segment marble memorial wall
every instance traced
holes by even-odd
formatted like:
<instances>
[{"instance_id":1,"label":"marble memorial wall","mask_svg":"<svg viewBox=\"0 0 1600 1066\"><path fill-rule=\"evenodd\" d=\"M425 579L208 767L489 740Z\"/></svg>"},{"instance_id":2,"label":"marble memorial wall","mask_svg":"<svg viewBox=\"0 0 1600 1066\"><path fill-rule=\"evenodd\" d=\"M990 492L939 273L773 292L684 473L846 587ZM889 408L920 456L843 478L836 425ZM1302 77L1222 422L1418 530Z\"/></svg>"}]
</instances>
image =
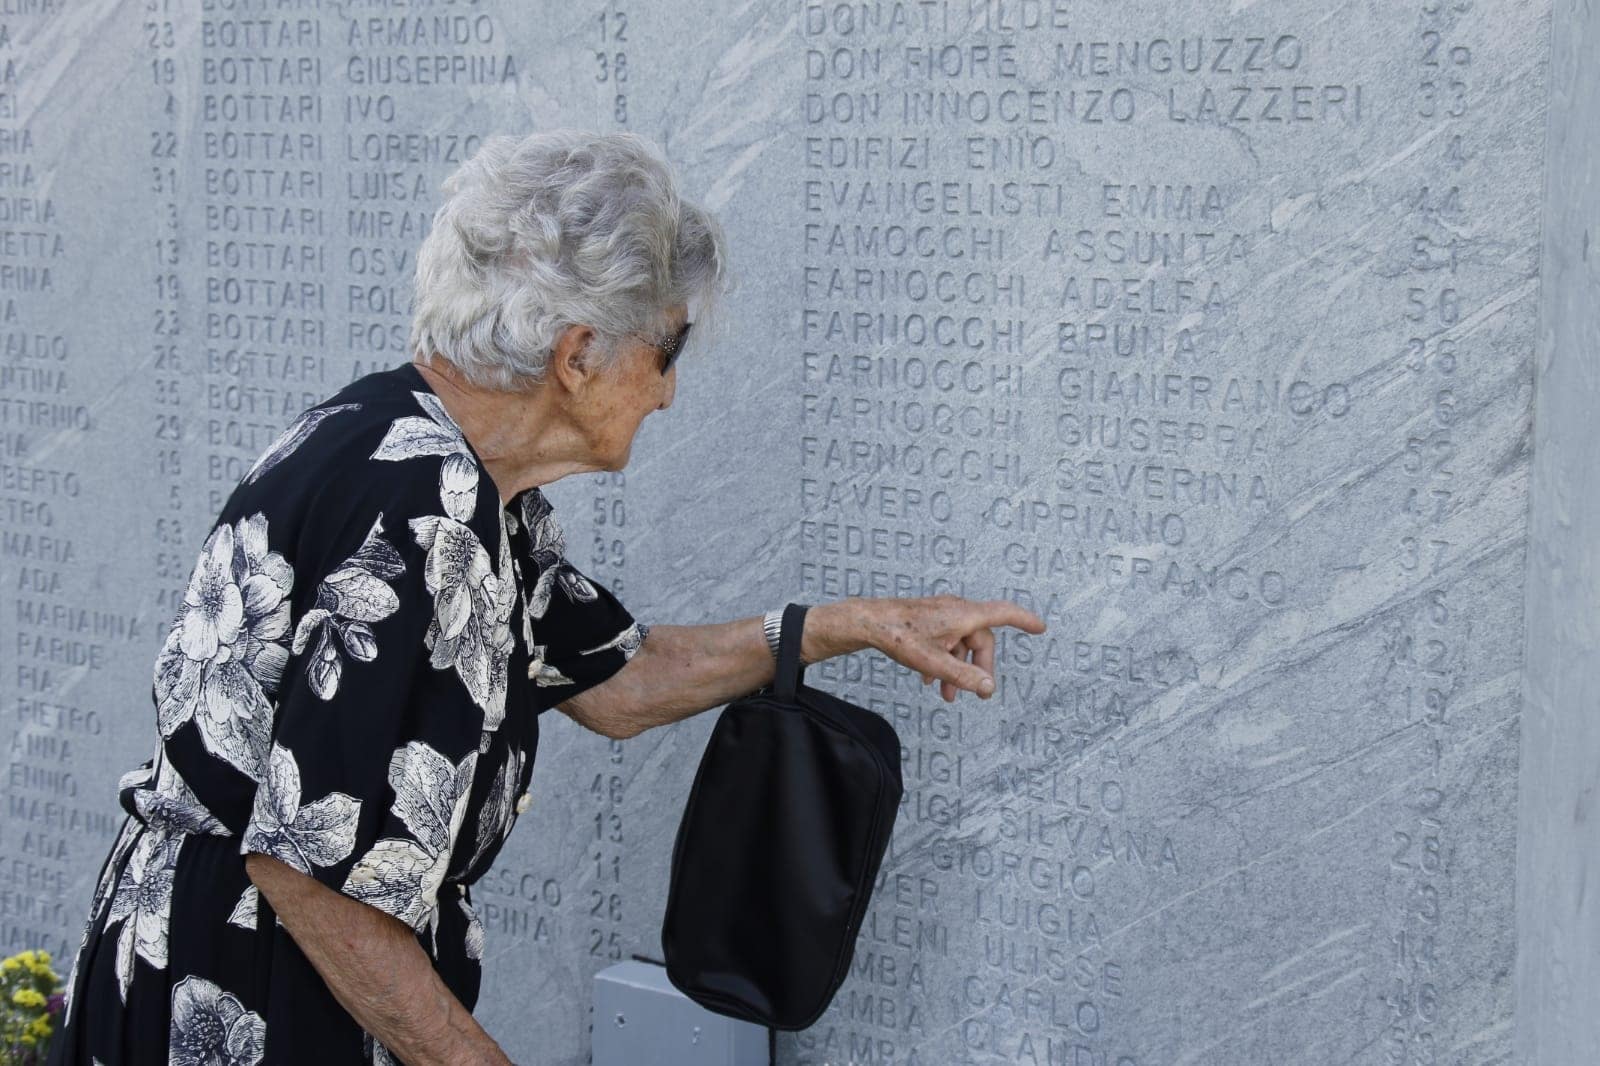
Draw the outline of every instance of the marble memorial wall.
<instances>
[{"instance_id":1,"label":"marble memorial wall","mask_svg":"<svg viewBox=\"0 0 1600 1066\"><path fill-rule=\"evenodd\" d=\"M1016 600L1047 619L1046 635L1000 631L995 698L944 700L876 652L811 666L806 679L884 714L904 741L905 800L846 984L816 1027L778 1040L782 1064L1456 1063L1506 1061L1511 1044L1522 599L1550 7L1542 0L1233 1L937 0L688 4L205 0L0 1L0 603L0 951L75 948L95 874L120 821L115 781L153 751L152 662L216 511L259 453L297 413L360 375L407 360L408 284L444 178L490 134L562 126L635 130L661 143L690 193L723 218L740 282L716 338L685 355L673 409L646 420L627 471L551 485L572 561L654 625L723 621L794 600L944 594ZM479 1018L519 1062L587 1063L593 973L636 952L656 958L672 835L712 714L618 743L546 715L529 811L474 898L489 938Z\"/></svg>"}]
</instances>

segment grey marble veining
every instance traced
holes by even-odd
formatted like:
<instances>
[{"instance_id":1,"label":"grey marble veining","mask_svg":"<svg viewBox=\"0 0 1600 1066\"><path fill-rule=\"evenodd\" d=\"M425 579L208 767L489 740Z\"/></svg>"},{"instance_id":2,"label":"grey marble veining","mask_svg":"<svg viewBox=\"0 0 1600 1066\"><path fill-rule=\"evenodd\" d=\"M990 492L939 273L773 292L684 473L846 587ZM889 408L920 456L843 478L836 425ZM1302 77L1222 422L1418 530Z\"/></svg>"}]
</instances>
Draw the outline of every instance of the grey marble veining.
<instances>
[{"instance_id":1,"label":"grey marble veining","mask_svg":"<svg viewBox=\"0 0 1600 1066\"><path fill-rule=\"evenodd\" d=\"M1600 124L1600 91L1592 59L1600 50L1600 15L1590 6L1562 1L1559 5L1551 61L1551 110L1547 153L1541 324L1536 350L1536 395L1525 613L1521 790L1519 808L1515 1058L1519 1063L1600 1061L1600 1017L1583 1007L1600 987L1600 904L1590 887L1600 878L1600 838L1595 807L1600 781L1600 565L1600 447L1590 426L1600 403L1600 254L1600 188L1595 161Z\"/></svg>"},{"instance_id":2,"label":"grey marble veining","mask_svg":"<svg viewBox=\"0 0 1600 1066\"><path fill-rule=\"evenodd\" d=\"M152 662L195 553L229 488L295 413L359 375L404 361L409 273L447 174L487 135L571 124L650 135L728 229L740 284L715 338L684 357L675 405L642 426L628 471L549 485L573 561L654 626L714 622L856 594L1013 598L1046 617L1046 635L1000 633L997 697L945 703L881 654L861 653L811 667L805 679L887 715L904 741L906 799L846 986L817 1027L778 1039L783 1065L1021 1063L1076 1065L1582 1062L1597 1045L1574 1005L1596 994L1594 903L1574 887L1593 867L1593 735L1594 569L1594 269L1593 15L1559 0L1554 73L1550 0L1100 3L1093 0L590 4L46 0L0 4L0 733L9 740L0 841L0 951L72 948L116 820L115 779L153 748ZM673 833L712 713L617 744L549 714L533 774L535 802L474 898L489 935L480 1018L517 1061L562 1066L588 1062L593 973L635 953L656 957ZM1546 929L1530 901L1549 899L1564 917Z\"/></svg>"}]
</instances>

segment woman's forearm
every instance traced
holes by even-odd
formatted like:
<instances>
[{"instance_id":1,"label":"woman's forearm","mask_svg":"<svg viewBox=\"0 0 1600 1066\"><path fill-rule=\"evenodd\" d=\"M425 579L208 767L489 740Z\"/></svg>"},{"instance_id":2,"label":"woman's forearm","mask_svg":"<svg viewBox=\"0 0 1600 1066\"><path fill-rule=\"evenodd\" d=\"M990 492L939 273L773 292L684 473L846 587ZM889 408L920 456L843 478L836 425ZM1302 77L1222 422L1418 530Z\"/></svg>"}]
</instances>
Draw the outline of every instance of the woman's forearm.
<instances>
[{"instance_id":1,"label":"woman's forearm","mask_svg":"<svg viewBox=\"0 0 1600 1066\"><path fill-rule=\"evenodd\" d=\"M701 625L653 625L630 666L616 675L617 680L627 679L629 686L618 692L605 692L606 684L599 685L573 700L591 720L604 721L607 734L626 738L653 727L674 722L740 697L770 682L775 676L775 660L767 643L760 615L727 622ZM808 664L868 647L861 622L859 599L854 597L809 607L802 628L801 656Z\"/></svg>"},{"instance_id":2,"label":"woman's forearm","mask_svg":"<svg viewBox=\"0 0 1600 1066\"><path fill-rule=\"evenodd\" d=\"M407 1066L467 1063L509 1066L510 1060L440 979L412 930L388 914L336 891L268 855L248 854L245 863L250 877L339 1002L361 1026Z\"/></svg>"}]
</instances>

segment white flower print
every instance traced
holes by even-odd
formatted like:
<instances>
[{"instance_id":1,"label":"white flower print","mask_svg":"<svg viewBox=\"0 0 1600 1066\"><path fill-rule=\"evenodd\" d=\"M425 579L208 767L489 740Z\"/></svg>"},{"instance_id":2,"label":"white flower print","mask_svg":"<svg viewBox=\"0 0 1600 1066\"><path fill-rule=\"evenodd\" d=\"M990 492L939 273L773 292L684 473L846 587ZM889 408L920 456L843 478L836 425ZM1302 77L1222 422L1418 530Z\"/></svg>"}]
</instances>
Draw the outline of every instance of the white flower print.
<instances>
[{"instance_id":1,"label":"white flower print","mask_svg":"<svg viewBox=\"0 0 1600 1066\"><path fill-rule=\"evenodd\" d=\"M121 997L126 1003L127 991L133 976L135 954L157 969L166 968L171 902L175 868L185 835L147 826L134 848L122 877L112 897L106 929L120 921L123 925L118 938L116 964Z\"/></svg>"},{"instance_id":2,"label":"white flower print","mask_svg":"<svg viewBox=\"0 0 1600 1066\"><path fill-rule=\"evenodd\" d=\"M245 484L253 483L296 450L326 418L344 411L359 409L360 404L351 403L304 411L295 420L262 454L241 481Z\"/></svg>"},{"instance_id":3,"label":"white flower print","mask_svg":"<svg viewBox=\"0 0 1600 1066\"><path fill-rule=\"evenodd\" d=\"M525 762L525 752L511 746L507 759L501 765L492 783L484 805L479 814L476 846L468 869L475 868L492 847L504 839L514 823L514 804Z\"/></svg>"},{"instance_id":4,"label":"white flower print","mask_svg":"<svg viewBox=\"0 0 1600 1066\"><path fill-rule=\"evenodd\" d=\"M558 667L544 660L548 650L548 645L540 645L532 642L531 636L527 636L530 653L528 675L540 686L569 685L574 683L573 679L562 673Z\"/></svg>"},{"instance_id":5,"label":"white flower print","mask_svg":"<svg viewBox=\"0 0 1600 1066\"><path fill-rule=\"evenodd\" d=\"M571 685L573 679L562 672L560 668L544 661L544 657L550 646L543 643L536 643L530 651L531 657L528 661L528 676L538 685Z\"/></svg>"},{"instance_id":6,"label":"white flower print","mask_svg":"<svg viewBox=\"0 0 1600 1066\"><path fill-rule=\"evenodd\" d=\"M88 940L89 931L98 920L104 907L113 895L112 889L119 865L144 827L137 818L128 815L125 819L95 888L89 915L82 932L79 948L64 986L63 1028L71 1023L78 969Z\"/></svg>"},{"instance_id":7,"label":"white flower print","mask_svg":"<svg viewBox=\"0 0 1600 1066\"><path fill-rule=\"evenodd\" d=\"M467 919L468 924L464 939L466 956L471 959L481 961L483 957L486 944L485 931L479 918L465 898L459 898L458 902Z\"/></svg>"},{"instance_id":8,"label":"white flower print","mask_svg":"<svg viewBox=\"0 0 1600 1066\"><path fill-rule=\"evenodd\" d=\"M537 643L532 627L532 614L525 601L521 617L523 642L529 653L527 672L529 679L544 678L538 682L542 685L557 684L571 684L571 679L560 673L558 669L545 661L549 645ZM518 560L513 560L513 568L518 586L526 587Z\"/></svg>"},{"instance_id":9,"label":"white flower print","mask_svg":"<svg viewBox=\"0 0 1600 1066\"><path fill-rule=\"evenodd\" d=\"M546 659L548 645L535 643L532 621L546 617L554 592L559 589L574 603L590 603L599 599L599 592L591 582L565 558L564 533L555 518L552 505L542 493L536 489L525 492L520 501L523 523L527 530L530 562L538 569L538 576L525 600L522 618L524 642L529 652L528 676L540 686L570 685L574 681ZM582 650L579 654L593 654L613 648L620 650L626 660L630 660L642 644L647 628L633 621L607 642ZM523 584L518 566L518 583Z\"/></svg>"},{"instance_id":10,"label":"white flower print","mask_svg":"<svg viewBox=\"0 0 1600 1066\"><path fill-rule=\"evenodd\" d=\"M157 752L156 761L160 769L154 772L154 787L148 787L152 769L142 768L125 774L119 782L119 790L134 785L133 801L135 808L147 824L191 833L228 836L228 829L200 801L187 783L166 757L164 749Z\"/></svg>"},{"instance_id":11,"label":"white flower print","mask_svg":"<svg viewBox=\"0 0 1600 1066\"><path fill-rule=\"evenodd\" d=\"M380 460L397 461L426 456L445 456L440 473L441 500L448 515L459 522L468 522L475 508L478 483L478 464L459 426L449 414L438 397L429 392L413 391L412 395L428 416L404 416L394 420L371 458Z\"/></svg>"},{"instance_id":12,"label":"white flower print","mask_svg":"<svg viewBox=\"0 0 1600 1066\"><path fill-rule=\"evenodd\" d=\"M526 491L519 499L522 521L529 538L531 558L541 567L551 564L563 557L565 552L564 533L554 515L553 505L538 486Z\"/></svg>"},{"instance_id":13,"label":"white flower print","mask_svg":"<svg viewBox=\"0 0 1600 1066\"><path fill-rule=\"evenodd\" d=\"M475 510L478 475L476 463L470 456L458 452L446 457L441 469L441 500L447 513L451 518L464 523L470 521Z\"/></svg>"},{"instance_id":14,"label":"white flower print","mask_svg":"<svg viewBox=\"0 0 1600 1066\"><path fill-rule=\"evenodd\" d=\"M226 921L243 929L254 931L256 925L259 894L257 886L252 883L245 888Z\"/></svg>"},{"instance_id":15,"label":"white flower print","mask_svg":"<svg viewBox=\"0 0 1600 1066\"><path fill-rule=\"evenodd\" d=\"M399 606L399 597L387 583L404 573L404 564L398 552L382 538L383 518L381 511L359 549L319 584L315 606L305 612L295 630L291 646L292 654L302 654L315 633L316 642L306 664L307 679L314 693L324 701L334 698L344 667L339 645L356 661L369 662L377 657L378 648L371 625L393 614Z\"/></svg>"},{"instance_id":16,"label":"white flower print","mask_svg":"<svg viewBox=\"0 0 1600 1066\"><path fill-rule=\"evenodd\" d=\"M540 573L527 600L528 609L534 619L544 618L553 592L558 587L575 603L589 603L598 599L599 594L594 585L566 559L564 533L556 519L552 504L539 490L533 489L523 495L520 502L529 542L528 555Z\"/></svg>"},{"instance_id":17,"label":"white flower print","mask_svg":"<svg viewBox=\"0 0 1600 1066\"><path fill-rule=\"evenodd\" d=\"M252 883L246 886L227 919L227 923L254 932L257 926L259 901L259 889ZM274 914L275 927L282 928L282 919Z\"/></svg>"},{"instance_id":18,"label":"white flower print","mask_svg":"<svg viewBox=\"0 0 1600 1066\"><path fill-rule=\"evenodd\" d=\"M573 685L573 679L562 673L558 667L546 661L549 646L535 643L527 610L523 614L523 639L529 650L528 676L536 681L539 686ZM579 654L593 654L612 648L620 649L625 661L631 660L642 645L648 627L644 623L633 622L608 641L594 647L580 650Z\"/></svg>"},{"instance_id":19,"label":"white flower print","mask_svg":"<svg viewBox=\"0 0 1600 1066\"><path fill-rule=\"evenodd\" d=\"M510 658L514 643L510 622L517 602L518 583L513 572L510 536L503 522L499 523L500 533L490 619L486 629L490 637L488 644L491 661L491 681L494 705L486 709L480 752L488 749L491 733L499 728L503 721Z\"/></svg>"},{"instance_id":20,"label":"white flower print","mask_svg":"<svg viewBox=\"0 0 1600 1066\"><path fill-rule=\"evenodd\" d=\"M642 645L643 635L639 623L633 622L608 641L590 648L581 650L579 654L593 654L616 647L623 654L625 661L630 660Z\"/></svg>"},{"instance_id":21,"label":"white flower print","mask_svg":"<svg viewBox=\"0 0 1600 1066\"><path fill-rule=\"evenodd\" d=\"M193 573L180 614L172 626L157 660L155 676L159 729L168 739L185 723L194 719L207 751L257 781L263 769L271 732L272 707L267 695L276 691L289 653L283 642L289 625L293 571L281 555L268 549L266 517L259 512L232 525L220 524L207 539Z\"/></svg>"},{"instance_id":22,"label":"white flower print","mask_svg":"<svg viewBox=\"0 0 1600 1066\"><path fill-rule=\"evenodd\" d=\"M414 390L411 394L427 416L404 416L394 420L371 458L396 462L424 456L440 456L440 498L445 514L410 520L415 541L427 550L427 588L435 596L434 615L425 639L434 668L456 668L474 701L486 712L480 751L487 750L491 735L503 723L509 655L514 641L509 624L517 595L509 569L509 543L502 520L498 559L492 569L487 552L468 524L475 514L480 475L478 461L457 424L434 393Z\"/></svg>"},{"instance_id":23,"label":"white flower print","mask_svg":"<svg viewBox=\"0 0 1600 1066\"><path fill-rule=\"evenodd\" d=\"M547 611L553 591L558 583L574 602L591 602L599 596L590 582L566 561L564 534L553 514L553 507L541 491L533 488L521 497L521 508L528 538L530 560L538 571L538 576L525 601L525 613L535 619L542 619Z\"/></svg>"},{"instance_id":24,"label":"white flower print","mask_svg":"<svg viewBox=\"0 0 1600 1066\"><path fill-rule=\"evenodd\" d=\"M374 1066L399 1066L398 1062L382 1043L374 1039L371 1034L364 1032L364 1051L369 1062Z\"/></svg>"},{"instance_id":25,"label":"white flower print","mask_svg":"<svg viewBox=\"0 0 1600 1066\"><path fill-rule=\"evenodd\" d=\"M266 779L257 787L253 812L240 844L241 853L255 851L277 859L304 873L312 873L312 866L329 867L345 860L353 849L361 800L341 792L333 792L314 802L301 806L301 781L298 765L292 753L282 746L273 745Z\"/></svg>"},{"instance_id":26,"label":"white flower print","mask_svg":"<svg viewBox=\"0 0 1600 1066\"><path fill-rule=\"evenodd\" d=\"M436 928L438 908L437 895L444 878L454 842L465 815L469 792L479 752L469 752L458 765L424 742L412 741L393 753L387 778L396 795L391 807L413 836L381 839L352 867L342 891L399 918L418 931Z\"/></svg>"},{"instance_id":27,"label":"white flower print","mask_svg":"<svg viewBox=\"0 0 1600 1066\"><path fill-rule=\"evenodd\" d=\"M509 546L502 523L498 576L491 567L489 556L473 530L455 519L438 515L409 520L416 542L426 550L425 586L434 597L434 609L425 638L434 668L455 667L474 702L485 711L484 731L497 730L504 718L508 660L513 641L510 626L516 588L510 572Z\"/></svg>"},{"instance_id":28,"label":"white flower print","mask_svg":"<svg viewBox=\"0 0 1600 1066\"><path fill-rule=\"evenodd\" d=\"M238 998L212 982L197 976L187 976L173 988L168 1066L255 1066L263 1059L267 1023L259 1015L246 1009Z\"/></svg>"}]
</instances>

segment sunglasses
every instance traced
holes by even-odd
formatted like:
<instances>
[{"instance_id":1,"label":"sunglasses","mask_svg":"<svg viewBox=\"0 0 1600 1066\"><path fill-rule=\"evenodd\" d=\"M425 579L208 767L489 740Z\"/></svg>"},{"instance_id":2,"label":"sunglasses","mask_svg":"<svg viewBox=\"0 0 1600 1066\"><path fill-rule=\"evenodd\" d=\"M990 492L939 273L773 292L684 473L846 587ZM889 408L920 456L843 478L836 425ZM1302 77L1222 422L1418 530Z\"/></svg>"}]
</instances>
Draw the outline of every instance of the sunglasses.
<instances>
[{"instance_id":1,"label":"sunglasses","mask_svg":"<svg viewBox=\"0 0 1600 1066\"><path fill-rule=\"evenodd\" d=\"M649 338L651 345L659 350L662 358L661 367L661 373L664 377L669 371L682 349L693 323L686 322L674 335Z\"/></svg>"}]
</instances>

